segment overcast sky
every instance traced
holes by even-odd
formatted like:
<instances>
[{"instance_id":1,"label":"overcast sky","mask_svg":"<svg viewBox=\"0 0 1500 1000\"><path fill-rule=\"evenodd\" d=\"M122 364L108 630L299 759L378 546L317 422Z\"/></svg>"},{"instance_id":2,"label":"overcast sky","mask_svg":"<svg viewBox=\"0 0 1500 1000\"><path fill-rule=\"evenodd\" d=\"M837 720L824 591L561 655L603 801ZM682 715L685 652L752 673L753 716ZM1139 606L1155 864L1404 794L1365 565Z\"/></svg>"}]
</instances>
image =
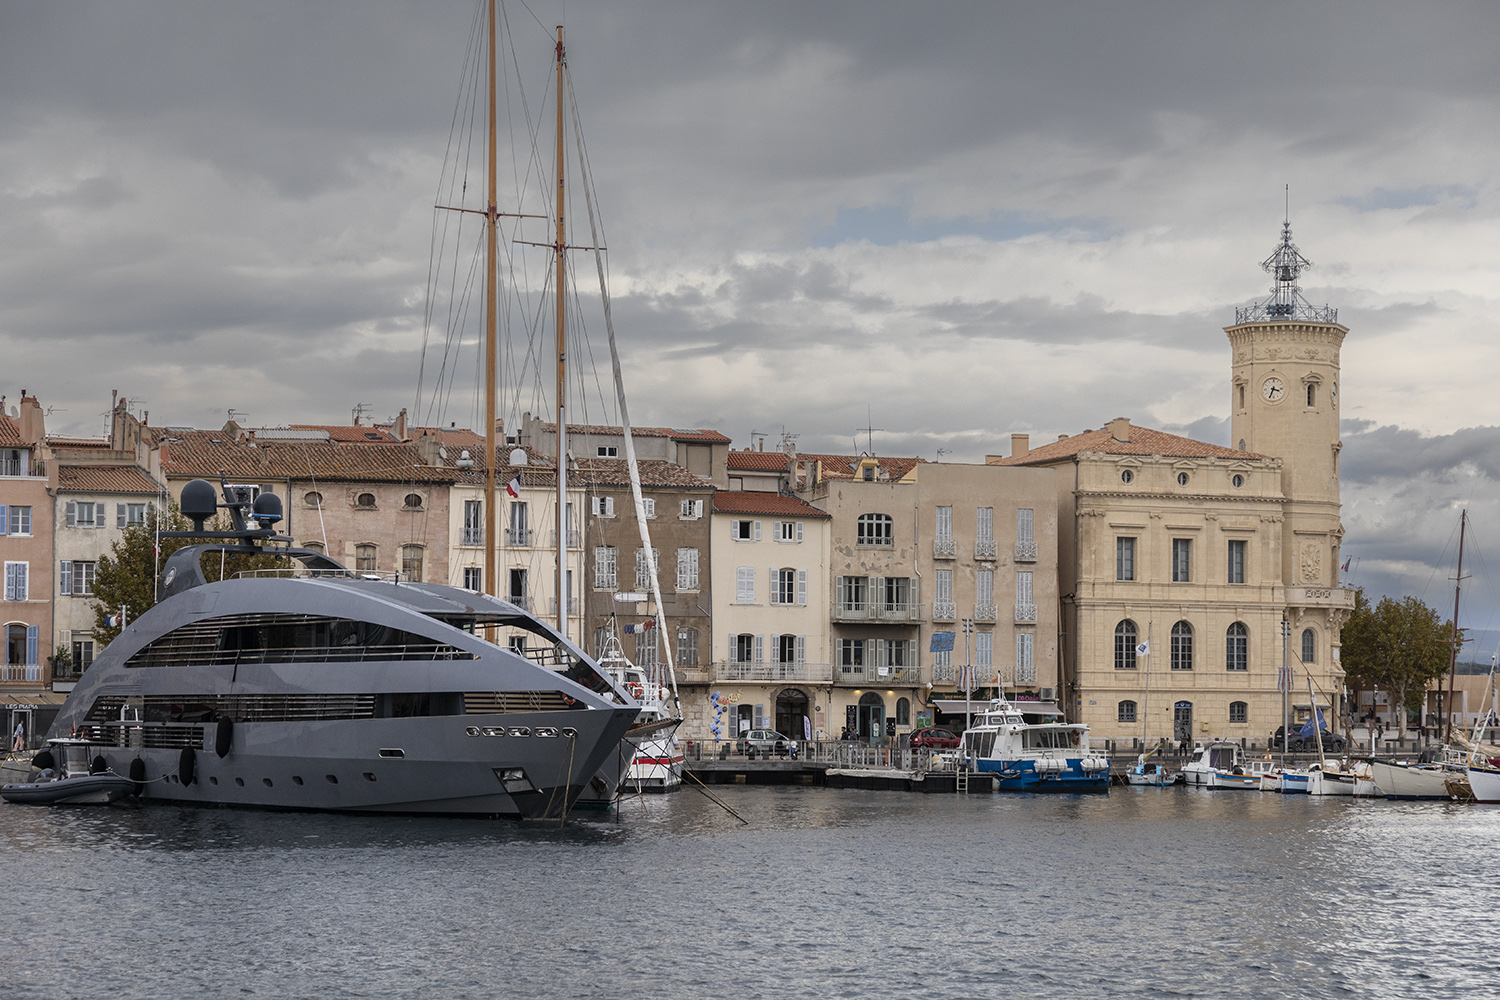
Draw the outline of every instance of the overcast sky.
<instances>
[{"instance_id":1,"label":"overcast sky","mask_svg":"<svg viewBox=\"0 0 1500 1000\"><path fill-rule=\"evenodd\" d=\"M752 431L795 434L802 450L852 450L857 429L872 426L876 452L970 461L1007 451L1013 430L1041 441L1120 417L1227 445L1230 354L1222 328L1270 288L1259 266L1278 240L1287 184L1295 242L1314 263L1302 291L1351 329L1343 350L1345 553L1358 561L1354 583L1449 608L1458 509L1473 512L1466 571L1500 555L1499 242L1495 164L1500 162L1500 8L1492 4L924 3L538 3L505 5L529 103L547 99L551 26L566 24L570 67L607 234L614 314L636 423L716 427L746 445ZM159 423L217 427L234 408L251 424L347 421L356 402L380 419L417 404L434 204L475 10L472 2L0 3L0 393L40 395L53 432L97 435L116 387ZM1471 580L1475 627L1500 628L1500 585ZM443 417L472 423L472 405L445 400ZM597 323L588 333L597 359L607 351ZM443 359L428 346L426 386ZM455 383L473 384L468 356Z\"/></svg>"}]
</instances>

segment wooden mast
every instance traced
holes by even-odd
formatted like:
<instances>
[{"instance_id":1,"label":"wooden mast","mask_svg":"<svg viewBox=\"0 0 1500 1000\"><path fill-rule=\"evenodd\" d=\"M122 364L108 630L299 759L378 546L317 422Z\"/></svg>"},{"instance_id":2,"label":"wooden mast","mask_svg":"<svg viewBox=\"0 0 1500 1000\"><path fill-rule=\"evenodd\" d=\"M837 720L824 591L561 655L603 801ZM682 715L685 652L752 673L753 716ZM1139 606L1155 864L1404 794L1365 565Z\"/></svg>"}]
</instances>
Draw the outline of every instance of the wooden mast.
<instances>
[{"instance_id":1,"label":"wooden mast","mask_svg":"<svg viewBox=\"0 0 1500 1000\"><path fill-rule=\"evenodd\" d=\"M1466 526L1467 512L1465 507L1461 514L1461 522L1455 591L1453 622L1447 696L1443 699L1441 681L1439 685L1439 700L1442 705L1446 718L1444 737L1445 745L1451 740L1456 663L1461 644L1461 630L1459 626L1459 604L1461 591L1463 551Z\"/></svg>"},{"instance_id":2,"label":"wooden mast","mask_svg":"<svg viewBox=\"0 0 1500 1000\"><path fill-rule=\"evenodd\" d=\"M555 247L556 323L555 334L556 374L556 458L557 480L556 518L558 544L556 550L556 586L559 634L565 639L569 636L568 615L567 557L568 551L566 499L567 467L567 440L565 403L566 345L565 303L566 299L565 262L566 243L565 226L565 166L563 121L565 52L562 26L558 26L556 46L556 224Z\"/></svg>"},{"instance_id":3,"label":"wooden mast","mask_svg":"<svg viewBox=\"0 0 1500 1000\"><path fill-rule=\"evenodd\" d=\"M497 128L496 31L495 0L488 1L488 113L485 290L486 303L484 316L485 346L485 483L482 530L485 553L483 592L493 596L496 592L496 453L497 313Z\"/></svg>"}]
</instances>

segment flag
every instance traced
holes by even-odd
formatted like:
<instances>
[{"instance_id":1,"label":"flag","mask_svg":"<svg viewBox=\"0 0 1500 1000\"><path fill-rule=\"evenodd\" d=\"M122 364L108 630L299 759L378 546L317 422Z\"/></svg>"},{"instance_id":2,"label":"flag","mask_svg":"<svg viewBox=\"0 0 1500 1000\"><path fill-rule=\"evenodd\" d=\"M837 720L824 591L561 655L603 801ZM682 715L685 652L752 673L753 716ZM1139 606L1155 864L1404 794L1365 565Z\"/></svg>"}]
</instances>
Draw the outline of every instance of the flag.
<instances>
[{"instance_id":1,"label":"flag","mask_svg":"<svg viewBox=\"0 0 1500 1000\"><path fill-rule=\"evenodd\" d=\"M1292 669L1288 666L1278 667L1278 681L1277 690L1281 693L1290 693L1293 689L1293 676Z\"/></svg>"},{"instance_id":2,"label":"flag","mask_svg":"<svg viewBox=\"0 0 1500 1000\"><path fill-rule=\"evenodd\" d=\"M107 616L106 621L106 625L109 627L121 627L123 620L121 615L116 614Z\"/></svg>"},{"instance_id":3,"label":"flag","mask_svg":"<svg viewBox=\"0 0 1500 1000\"><path fill-rule=\"evenodd\" d=\"M1316 710L1315 717L1310 717L1299 732L1299 738L1306 739L1313 736L1315 729L1320 730L1327 731L1327 724L1320 709Z\"/></svg>"},{"instance_id":4,"label":"flag","mask_svg":"<svg viewBox=\"0 0 1500 1000\"><path fill-rule=\"evenodd\" d=\"M1149 643L1149 639L1138 644L1135 651L1138 656L1148 656L1150 651Z\"/></svg>"},{"instance_id":5,"label":"flag","mask_svg":"<svg viewBox=\"0 0 1500 1000\"><path fill-rule=\"evenodd\" d=\"M506 493L512 498L519 498L519 490L521 482L518 474L506 486Z\"/></svg>"},{"instance_id":6,"label":"flag","mask_svg":"<svg viewBox=\"0 0 1500 1000\"><path fill-rule=\"evenodd\" d=\"M1341 572L1347 572L1349 568L1352 561L1352 557L1348 558L1342 563L1340 568Z\"/></svg>"}]
</instances>

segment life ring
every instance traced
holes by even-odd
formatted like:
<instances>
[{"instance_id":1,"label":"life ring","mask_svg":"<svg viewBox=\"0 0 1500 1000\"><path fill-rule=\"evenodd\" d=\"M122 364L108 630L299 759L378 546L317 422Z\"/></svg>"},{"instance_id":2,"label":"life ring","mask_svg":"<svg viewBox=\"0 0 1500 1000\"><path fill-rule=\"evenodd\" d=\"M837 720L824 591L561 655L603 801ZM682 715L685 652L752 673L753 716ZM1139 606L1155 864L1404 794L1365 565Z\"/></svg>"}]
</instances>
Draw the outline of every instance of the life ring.
<instances>
[{"instance_id":1,"label":"life ring","mask_svg":"<svg viewBox=\"0 0 1500 1000\"><path fill-rule=\"evenodd\" d=\"M635 682L628 682L626 685L627 690L635 699L640 699L643 695L644 690L642 684Z\"/></svg>"},{"instance_id":2,"label":"life ring","mask_svg":"<svg viewBox=\"0 0 1500 1000\"><path fill-rule=\"evenodd\" d=\"M1080 735L1075 731L1072 735L1072 744L1077 747L1080 743Z\"/></svg>"}]
</instances>

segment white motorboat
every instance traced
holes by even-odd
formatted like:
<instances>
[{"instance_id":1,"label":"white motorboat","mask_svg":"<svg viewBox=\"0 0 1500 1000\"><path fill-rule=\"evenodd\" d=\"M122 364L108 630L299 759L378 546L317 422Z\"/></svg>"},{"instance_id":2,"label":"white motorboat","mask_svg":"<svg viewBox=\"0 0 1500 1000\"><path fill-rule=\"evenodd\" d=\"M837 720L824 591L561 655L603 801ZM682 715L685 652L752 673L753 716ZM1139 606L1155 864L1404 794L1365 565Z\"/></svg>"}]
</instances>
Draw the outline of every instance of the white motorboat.
<instances>
[{"instance_id":1,"label":"white motorboat","mask_svg":"<svg viewBox=\"0 0 1500 1000\"><path fill-rule=\"evenodd\" d=\"M1182 775L1172 771L1159 762L1147 764L1146 758L1153 750L1138 756L1137 762L1124 773L1128 784L1135 786L1143 786L1166 787L1179 783Z\"/></svg>"},{"instance_id":2,"label":"white motorboat","mask_svg":"<svg viewBox=\"0 0 1500 1000\"><path fill-rule=\"evenodd\" d=\"M1424 763L1412 761L1390 761L1372 760L1370 764L1371 776L1380 793L1387 799L1400 800L1446 800L1452 797L1447 785L1450 780L1463 774L1462 769L1456 770L1442 763Z\"/></svg>"},{"instance_id":3,"label":"white motorboat","mask_svg":"<svg viewBox=\"0 0 1500 1000\"><path fill-rule=\"evenodd\" d=\"M1206 788L1219 788L1260 789L1263 775L1274 769L1274 763L1268 758L1247 759L1239 744L1225 740L1216 740L1195 747L1191 759L1184 767L1182 774L1186 784Z\"/></svg>"},{"instance_id":4,"label":"white motorboat","mask_svg":"<svg viewBox=\"0 0 1500 1000\"><path fill-rule=\"evenodd\" d=\"M685 757L675 735L682 720L675 710L671 691L661 678L631 662L624 654L612 627L606 637L600 666L641 705L641 711L622 741L621 755L628 759L620 790L672 790L680 787Z\"/></svg>"},{"instance_id":5,"label":"white motorboat","mask_svg":"<svg viewBox=\"0 0 1500 1000\"><path fill-rule=\"evenodd\" d=\"M976 724L963 734L960 755L980 772L994 775L998 789L1006 791L1047 791L1108 792L1110 773L1108 758L1090 750L1087 725L1059 722L1026 722L1022 708L1001 697L992 700L985 712L977 717Z\"/></svg>"}]
</instances>

